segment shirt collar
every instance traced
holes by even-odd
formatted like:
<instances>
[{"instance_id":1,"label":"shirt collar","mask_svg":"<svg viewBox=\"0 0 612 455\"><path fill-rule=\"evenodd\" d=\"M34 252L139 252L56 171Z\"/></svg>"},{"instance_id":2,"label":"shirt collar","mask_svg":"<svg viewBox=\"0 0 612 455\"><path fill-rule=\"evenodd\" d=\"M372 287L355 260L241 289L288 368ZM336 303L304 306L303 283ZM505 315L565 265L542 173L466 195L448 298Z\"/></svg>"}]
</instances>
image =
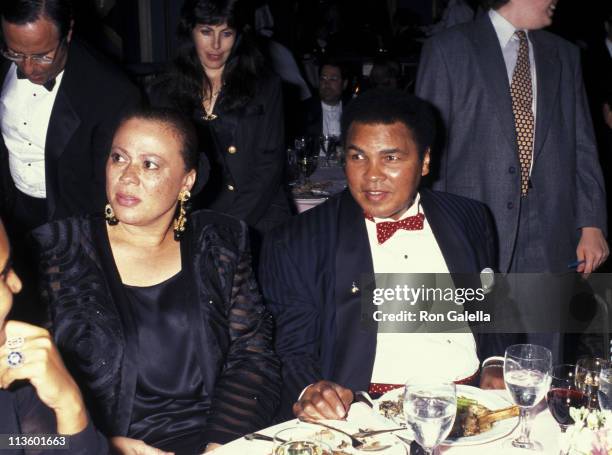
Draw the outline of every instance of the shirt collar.
<instances>
[{"instance_id":1,"label":"shirt collar","mask_svg":"<svg viewBox=\"0 0 612 455\"><path fill-rule=\"evenodd\" d=\"M488 13L491 21L496 33L502 49L504 49L509 42L513 38L514 34L517 30L509 21L495 10L491 9Z\"/></svg>"},{"instance_id":2,"label":"shirt collar","mask_svg":"<svg viewBox=\"0 0 612 455\"><path fill-rule=\"evenodd\" d=\"M322 101L321 100L322 109L325 111L341 111L342 109L342 101L335 105L329 105Z\"/></svg>"},{"instance_id":3,"label":"shirt collar","mask_svg":"<svg viewBox=\"0 0 612 455\"><path fill-rule=\"evenodd\" d=\"M17 77L17 73L18 69L16 64L12 63L9 69L11 72L11 76L15 78L19 84L23 84L24 88L25 87L37 86L41 88L43 87L37 84L34 84L27 79L28 78L21 79ZM63 78L63 75L66 69L62 69L62 70L55 78L55 82L51 90L48 90L49 94L57 91Z\"/></svg>"},{"instance_id":4,"label":"shirt collar","mask_svg":"<svg viewBox=\"0 0 612 455\"><path fill-rule=\"evenodd\" d=\"M401 217L397 220L390 218L374 218L374 223L387 222L393 222L402 220L411 216L417 215L419 212L420 199L420 195L417 191L417 193L412 204Z\"/></svg>"}]
</instances>

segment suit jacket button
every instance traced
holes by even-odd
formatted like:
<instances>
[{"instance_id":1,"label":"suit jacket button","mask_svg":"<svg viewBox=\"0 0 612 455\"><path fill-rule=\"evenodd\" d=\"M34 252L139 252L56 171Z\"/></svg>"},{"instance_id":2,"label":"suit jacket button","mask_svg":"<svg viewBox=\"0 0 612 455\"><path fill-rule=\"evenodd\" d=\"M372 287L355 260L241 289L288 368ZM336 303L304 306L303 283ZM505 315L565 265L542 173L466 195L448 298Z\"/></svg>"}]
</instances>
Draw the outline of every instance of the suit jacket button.
<instances>
[{"instance_id":1,"label":"suit jacket button","mask_svg":"<svg viewBox=\"0 0 612 455\"><path fill-rule=\"evenodd\" d=\"M228 151L229 154L235 154L237 152L237 148L235 146L231 145L232 146L229 146L227 151Z\"/></svg>"},{"instance_id":2,"label":"suit jacket button","mask_svg":"<svg viewBox=\"0 0 612 455\"><path fill-rule=\"evenodd\" d=\"M510 174L514 174L516 170L515 167L511 166L508 170Z\"/></svg>"},{"instance_id":3,"label":"suit jacket button","mask_svg":"<svg viewBox=\"0 0 612 455\"><path fill-rule=\"evenodd\" d=\"M234 191L235 189L233 185L227 185L227 189L230 191Z\"/></svg>"},{"instance_id":4,"label":"suit jacket button","mask_svg":"<svg viewBox=\"0 0 612 455\"><path fill-rule=\"evenodd\" d=\"M510 209L511 209L515 206L514 205L512 202L508 202L507 204L507 208Z\"/></svg>"}]
</instances>

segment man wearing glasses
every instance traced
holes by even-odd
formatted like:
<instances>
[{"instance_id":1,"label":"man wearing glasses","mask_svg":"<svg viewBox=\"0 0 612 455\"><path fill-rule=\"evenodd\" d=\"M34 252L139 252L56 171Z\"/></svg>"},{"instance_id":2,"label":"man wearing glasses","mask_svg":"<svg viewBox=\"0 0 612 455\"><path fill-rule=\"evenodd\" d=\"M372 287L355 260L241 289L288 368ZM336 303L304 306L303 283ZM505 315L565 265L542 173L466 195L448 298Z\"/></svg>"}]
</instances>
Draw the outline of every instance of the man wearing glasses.
<instances>
[{"instance_id":1,"label":"man wearing glasses","mask_svg":"<svg viewBox=\"0 0 612 455\"><path fill-rule=\"evenodd\" d=\"M115 123L122 111L139 103L138 92L121 73L73 38L71 1L67 0L51 0L43 2L28 0L5 0L0 7L0 15L3 41L2 54L5 60L0 67L0 125L2 133L0 144L0 166L3 170L2 181L2 207L13 231L24 232L50 220L102 209L105 203L104 182L104 162L108 152Z\"/></svg>"},{"instance_id":2,"label":"man wearing glasses","mask_svg":"<svg viewBox=\"0 0 612 455\"><path fill-rule=\"evenodd\" d=\"M24 301L31 302L34 296L27 296L36 266L23 248L25 236L31 229L51 220L102 210L105 204L104 167L116 121L124 111L139 103L139 94L126 77L110 64L74 38L71 0L3 0L0 4L0 17L2 36L0 71L0 212L4 217L16 251L16 267L26 284Z\"/></svg>"}]
</instances>

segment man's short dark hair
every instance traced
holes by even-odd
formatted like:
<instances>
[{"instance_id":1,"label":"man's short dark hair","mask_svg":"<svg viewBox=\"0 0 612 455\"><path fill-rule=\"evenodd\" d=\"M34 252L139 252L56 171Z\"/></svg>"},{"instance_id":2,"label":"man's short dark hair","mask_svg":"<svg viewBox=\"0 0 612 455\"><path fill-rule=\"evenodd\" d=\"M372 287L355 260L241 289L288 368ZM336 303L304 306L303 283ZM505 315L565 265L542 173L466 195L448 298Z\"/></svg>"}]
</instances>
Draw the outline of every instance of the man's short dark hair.
<instances>
[{"instance_id":1,"label":"man's short dark hair","mask_svg":"<svg viewBox=\"0 0 612 455\"><path fill-rule=\"evenodd\" d=\"M327 58L320 61L319 72L320 77L322 70L324 66L330 66L338 68L341 74L341 77L343 81L348 79L348 74L346 68L343 63L333 58Z\"/></svg>"},{"instance_id":2,"label":"man's short dark hair","mask_svg":"<svg viewBox=\"0 0 612 455\"><path fill-rule=\"evenodd\" d=\"M0 8L0 17L7 22L12 24L23 25L37 21L43 16L55 24L58 29L61 39L67 36L70 30L73 17L73 13L72 0L2 0Z\"/></svg>"},{"instance_id":3,"label":"man's short dark hair","mask_svg":"<svg viewBox=\"0 0 612 455\"><path fill-rule=\"evenodd\" d=\"M486 10L491 9L496 10L510 1L511 0L481 0L482 7Z\"/></svg>"},{"instance_id":4,"label":"man's short dark hair","mask_svg":"<svg viewBox=\"0 0 612 455\"><path fill-rule=\"evenodd\" d=\"M426 101L397 89L379 88L369 90L350 102L343 112L341 126L342 136L346 142L349 127L354 123L373 124L383 124L387 125L398 122L403 123L413 135L413 139L422 158L428 148L432 146L435 136L435 118L432 107Z\"/></svg>"}]
</instances>

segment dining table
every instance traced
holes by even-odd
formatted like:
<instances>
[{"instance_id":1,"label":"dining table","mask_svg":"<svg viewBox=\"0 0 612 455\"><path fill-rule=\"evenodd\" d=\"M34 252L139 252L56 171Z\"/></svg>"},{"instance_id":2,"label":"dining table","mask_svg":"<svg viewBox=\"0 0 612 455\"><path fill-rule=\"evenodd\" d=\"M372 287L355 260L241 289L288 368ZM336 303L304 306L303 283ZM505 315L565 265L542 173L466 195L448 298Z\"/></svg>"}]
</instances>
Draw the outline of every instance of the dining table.
<instances>
[{"instance_id":1,"label":"dining table","mask_svg":"<svg viewBox=\"0 0 612 455\"><path fill-rule=\"evenodd\" d=\"M543 451L538 453L559 455L559 442L561 430L548 410L545 399L530 411L531 429L531 438L539 442L543 446ZM509 447L508 442L518 436L520 430L517 424L514 429L494 440L481 444L459 445L440 445L437 452L441 455L479 455L532 454L536 452ZM365 428L373 430L393 428L398 425L386 419L362 402L352 404L347 417L345 421L331 420L322 421L327 425L353 433ZM248 440L243 437L218 448L214 451L214 455L272 455L273 442L258 440ZM396 437L387 434L382 442L386 443L392 441L392 446L384 450L376 451L357 450L350 447L341 452L353 455L410 455L410 445ZM294 419L261 430L258 433L272 437L283 429L308 425L314 425ZM507 390L483 390L482 393L501 398L511 403ZM399 436L404 432L398 432ZM313 426L313 430L318 426Z\"/></svg>"},{"instance_id":2,"label":"dining table","mask_svg":"<svg viewBox=\"0 0 612 455\"><path fill-rule=\"evenodd\" d=\"M346 188L346 179L343 166L337 160L327 161L324 157L320 157L318 167L308 179L309 183L305 184L304 183L293 185L292 192L293 199L297 213L301 213L314 207L324 202L330 197L342 191Z\"/></svg>"}]
</instances>

